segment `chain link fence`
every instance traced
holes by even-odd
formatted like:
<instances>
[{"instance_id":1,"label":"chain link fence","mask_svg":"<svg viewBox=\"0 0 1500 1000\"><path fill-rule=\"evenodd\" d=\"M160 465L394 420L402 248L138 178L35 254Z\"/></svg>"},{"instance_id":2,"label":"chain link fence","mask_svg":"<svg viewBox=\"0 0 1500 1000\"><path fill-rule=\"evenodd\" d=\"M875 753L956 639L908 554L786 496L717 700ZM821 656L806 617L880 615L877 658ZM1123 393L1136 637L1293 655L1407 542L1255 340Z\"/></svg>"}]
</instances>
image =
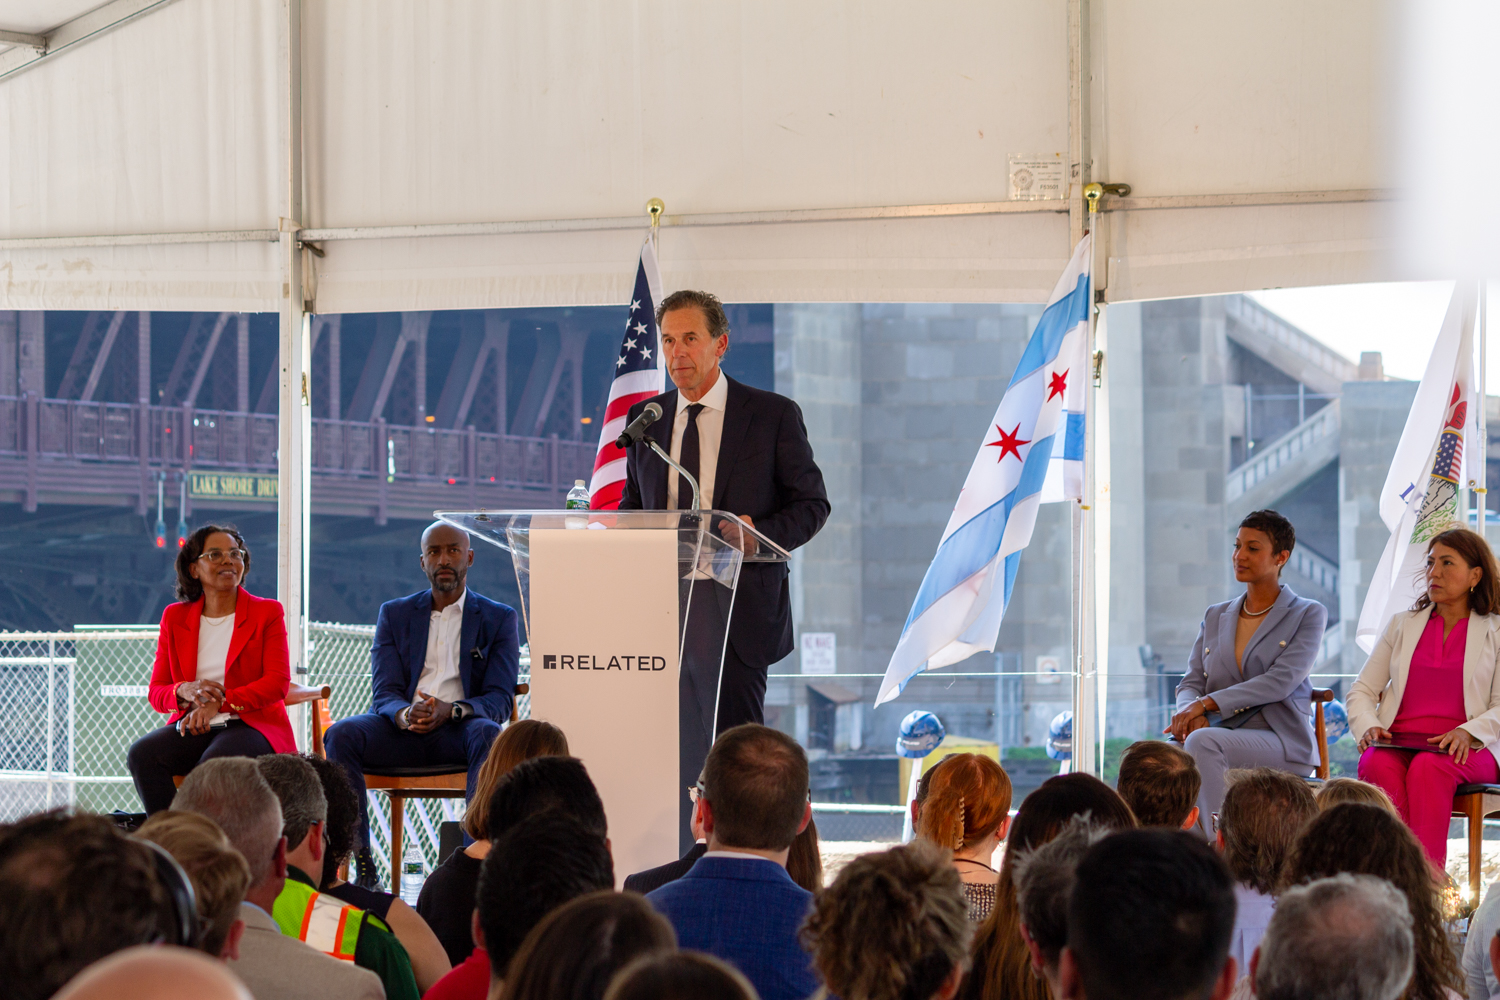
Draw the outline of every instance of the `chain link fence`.
<instances>
[{"instance_id":1,"label":"chain link fence","mask_svg":"<svg viewBox=\"0 0 1500 1000\"><path fill-rule=\"evenodd\" d=\"M142 810L126 766L127 751L134 740L165 723L146 700L159 631L156 626L78 628L72 632L0 632L0 822L9 822L38 811L64 806L99 813ZM334 721L369 711L372 695L370 655L374 626L314 623L309 626L309 673L297 681L332 687L330 713ZM462 817L462 799L408 800L404 836L420 845L431 871L438 861L439 824ZM370 795L370 818L376 862L384 883L391 886L389 799L380 793ZM310 746L310 712L302 714L302 745ZM529 717L529 695L519 698L518 716ZM522 681L529 675L529 658L522 648Z\"/></svg>"}]
</instances>

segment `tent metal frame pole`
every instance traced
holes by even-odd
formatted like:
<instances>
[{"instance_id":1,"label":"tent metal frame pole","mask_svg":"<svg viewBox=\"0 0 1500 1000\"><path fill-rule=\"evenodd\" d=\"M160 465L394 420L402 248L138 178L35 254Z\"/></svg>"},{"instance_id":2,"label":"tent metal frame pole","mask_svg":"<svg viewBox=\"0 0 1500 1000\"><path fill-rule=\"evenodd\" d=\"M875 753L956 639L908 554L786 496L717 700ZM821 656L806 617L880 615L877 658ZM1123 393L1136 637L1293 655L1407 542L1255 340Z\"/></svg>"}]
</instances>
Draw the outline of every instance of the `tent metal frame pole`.
<instances>
[{"instance_id":1,"label":"tent metal frame pole","mask_svg":"<svg viewBox=\"0 0 1500 1000\"><path fill-rule=\"evenodd\" d=\"M302 0L282 0L284 14L280 27L281 98L284 117L281 150L284 190L284 213L279 226L280 260L283 284L279 323L277 595L285 611L292 674L307 673L308 552L310 465L310 340L303 288L304 255L298 232L303 209L302 60ZM300 714L292 720L300 741L306 727Z\"/></svg>"}]
</instances>

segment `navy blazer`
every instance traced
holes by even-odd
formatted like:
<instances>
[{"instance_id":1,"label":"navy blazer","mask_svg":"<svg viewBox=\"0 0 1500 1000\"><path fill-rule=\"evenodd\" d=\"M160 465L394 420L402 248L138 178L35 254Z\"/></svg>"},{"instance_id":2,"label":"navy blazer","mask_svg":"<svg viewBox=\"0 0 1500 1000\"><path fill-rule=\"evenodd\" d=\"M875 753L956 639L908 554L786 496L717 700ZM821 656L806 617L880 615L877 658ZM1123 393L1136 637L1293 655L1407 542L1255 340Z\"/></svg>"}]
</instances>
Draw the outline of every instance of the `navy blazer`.
<instances>
[{"instance_id":1,"label":"navy blazer","mask_svg":"<svg viewBox=\"0 0 1500 1000\"><path fill-rule=\"evenodd\" d=\"M721 371L728 388L712 498L703 498L703 506L751 517L756 529L788 551L805 544L822 528L831 510L821 472L816 464L800 408L789 398L737 382ZM765 667L781 659L794 650L787 566L783 563L746 563L742 567L730 625L730 640L739 659L752 666ZM632 446L627 453L626 481L618 508L660 510L668 508L668 466L643 443ZM669 452L679 397L675 389L632 406L628 416L633 421L650 401L658 402L664 416L649 427L647 433Z\"/></svg>"},{"instance_id":2,"label":"navy blazer","mask_svg":"<svg viewBox=\"0 0 1500 1000\"><path fill-rule=\"evenodd\" d=\"M519 643L516 610L467 589L462 620L459 666L465 701L477 715L503 724L510 718L519 668ZM379 611L372 651L373 711L395 722L396 713L412 704L424 665L432 606L430 589L384 603Z\"/></svg>"},{"instance_id":3,"label":"navy blazer","mask_svg":"<svg viewBox=\"0 0 1500 1000\"><path fill-rule=\"evenodd\" d=\"M627 876L623 887L624 891L639 893L645 895L666 884L684 876L707 850L706 843L698 842L681 858L657 867Z\"/></svg>"},{"instance_id":4,"label":"navy blazer","mask_svg":"<svg viewBox=\"0 0 1500 1000\"><path fill-rule=\"evenodd\" d=\"M741 971L755 987L761 1000L807 1000L820 986L809 955L802 949L797 933L813 904L813 895L793 882L783 867L769 860L701 857L684 876L646 895L647 900L673 925L681 949L702 951L729 962Z\"/></svg>"},{"instance_id":5,"label":"navy blazer","mask_svg":"<svg viewBox=\"0 0 1500 1000\"><path fill-rule=\"evenodd\" d=\"M1311 723L1312 714L1310 672L1317 658L1326 625L1327 611L1321 603L1301 598L1283 583L1279 596L1248 642L1243 657L1243 672L1234 660L1238 616L1245 596L1208 608L1190 659L1189 670L1177 690L1177 712L1204 695L1211 695L1225 719L1255 706L1264 706L1263 717L1282 742L1287 760L1316 767L1320 762Z\"/></svg>"}]
</instances>

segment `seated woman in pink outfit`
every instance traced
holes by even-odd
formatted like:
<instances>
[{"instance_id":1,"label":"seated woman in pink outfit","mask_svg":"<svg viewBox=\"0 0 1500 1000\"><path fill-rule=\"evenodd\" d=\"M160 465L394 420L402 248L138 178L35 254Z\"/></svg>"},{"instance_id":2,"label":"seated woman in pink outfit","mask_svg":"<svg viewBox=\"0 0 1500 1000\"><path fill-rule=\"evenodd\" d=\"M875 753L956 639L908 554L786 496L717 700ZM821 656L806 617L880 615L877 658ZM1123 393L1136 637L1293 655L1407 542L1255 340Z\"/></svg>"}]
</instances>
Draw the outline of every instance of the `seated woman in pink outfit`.
<instances>
[{"instance_id":1,"label":"seated woman in pink outfit","mask_svg":"<svg viewBox=\"0 0 1500 1000\"><path fill-rule=\"evenodd\" d=\"M1497 763L1490 748L1500 736L1500 588L1494 556L1484 538L1466 528L1454 528L1438 534L1428 545L1425 592L1410 611L1395 615L1350 690L1347 701L1351 731L1357 735L1361 752L1358 777L1385 789L1437 868L1445 866L1449 822L1455 788L1462 783L1497 782ZM1376 742L1421 739L1443 753L1375 746Z\"/></svg>"}]
</instances>

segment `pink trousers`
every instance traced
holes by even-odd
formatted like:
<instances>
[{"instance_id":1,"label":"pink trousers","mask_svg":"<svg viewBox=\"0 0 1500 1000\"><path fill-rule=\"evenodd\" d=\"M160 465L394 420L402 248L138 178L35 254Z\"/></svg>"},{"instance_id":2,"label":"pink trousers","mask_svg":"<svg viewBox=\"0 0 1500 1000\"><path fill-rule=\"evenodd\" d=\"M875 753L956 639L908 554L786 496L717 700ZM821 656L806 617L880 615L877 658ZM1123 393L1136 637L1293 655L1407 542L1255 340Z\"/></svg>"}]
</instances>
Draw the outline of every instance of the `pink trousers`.
<instances>
[{"instance_id":1,"label":"pink trousers","mask_svg":"<svg viewBox=\"0 0 1500 1000\"><path fill-rule=\"evenodd\" d=\"M1473 752L1461 767L1447 754L1370 747L1362 754L1358 766L1358 778L1380 787L1388 793L1403 819L1414 832L1431 860L1441 869L1445 866L1448 834L1455 790L1460 784L1497 782L1497 762L1488 748Z\"/></svg>"}]
</instances>

